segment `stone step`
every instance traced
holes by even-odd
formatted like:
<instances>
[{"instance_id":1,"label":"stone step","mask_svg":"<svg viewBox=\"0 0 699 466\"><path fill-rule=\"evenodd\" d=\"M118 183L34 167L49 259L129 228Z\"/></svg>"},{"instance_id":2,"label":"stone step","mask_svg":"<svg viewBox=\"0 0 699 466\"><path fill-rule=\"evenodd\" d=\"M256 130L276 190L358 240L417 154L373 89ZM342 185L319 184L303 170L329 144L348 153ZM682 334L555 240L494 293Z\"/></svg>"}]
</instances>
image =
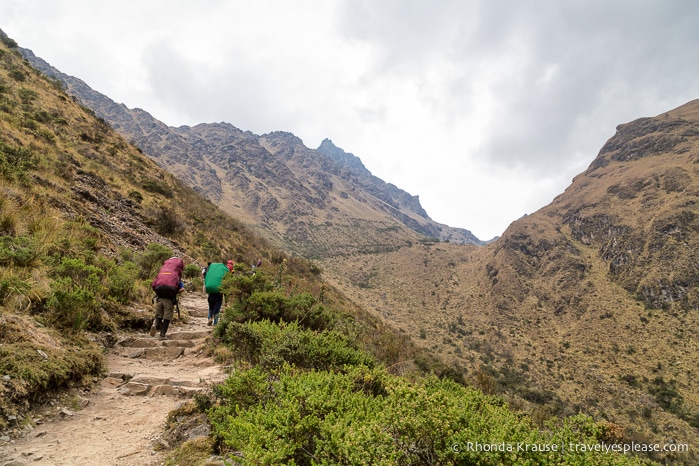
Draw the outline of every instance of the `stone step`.
<instances>
[{"instance_id":1,"label":"stone step","mask_svg":"<svg viewBox=\"0 0 699 466\"><path fill-rule=\"evenodd\" d=\"M168 335L171 340L189 340L204 339L210 335L210 330L203 330L201 331L181 331L173 333Z\"/></svg>"},{"instance_id":2,"label":"stone step","mask_svg":"<svg viewBox=\"0 0 699 466\"><path fill-rule=\"evenodd\" d=\"M203 318L208 318L208 309L189 309L187 310L188 314L192 317Z\"/></svg>"},{"instance_id":3,"label":"stone step","mask_svg":"<svg viewBox=\"0 0 699 466\"><path fill-rule=\"evenodd\" d=\"M185 347L173 347L159 346L161 347L139 348L125 348L117 353L121 356L131 358L143 358L151 360L164 361L168 361L173 360L183 355L185 351Z\"/></svg>"},{"instance_id":4,"label":"stone step","mask_svg":"<svg viewBox=\"0 0 699 466\"><path fill-rule=\"evenodd\" d=\"M150 394L152 396L163 395L167 396L192 397L196 394L200 393L204 391L204 387L192 387L184 386L164 385L160 385L153 388Z\"/></svg>"},{"instance_id":5,"label":"stone step","mask_svg":"<svg viewBox=\"0 0 699 466\"><path fill-rule=\"evenodd\" d=\"M157 336L155 337L139 338L128 341L119 342L119 345L128 348L151 348L163 346L168 347L181 347L190 348L196 346L196 341L189 339L183 339L181 340L177 339L159 340Z\"/></svg>"},{"instance_id":6,"label":"stone step","mask_svg":"<svg viewBox=\"0 0 699 466\"><path fill-rule=\"evenodd\" d=\"M125 396L168 396L191 397L204 391L205 387L194 384L188 381L179 381L159 380L156 378L141 378L141 380L134 379L123 384L117 388L117 392Z\"/></svg>"}]
</instances>

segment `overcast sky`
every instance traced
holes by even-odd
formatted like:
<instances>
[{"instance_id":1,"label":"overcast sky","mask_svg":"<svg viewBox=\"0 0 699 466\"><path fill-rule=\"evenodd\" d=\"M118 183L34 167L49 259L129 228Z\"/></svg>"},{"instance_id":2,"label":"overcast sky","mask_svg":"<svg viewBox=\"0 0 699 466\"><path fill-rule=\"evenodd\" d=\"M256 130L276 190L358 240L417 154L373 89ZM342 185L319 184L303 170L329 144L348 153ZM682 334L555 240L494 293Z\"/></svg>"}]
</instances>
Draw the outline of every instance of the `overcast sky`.
<instances>
[{"instance_id":1,"label":"overcast sky","mask_svg":"<svg viewBox=\"0 0 699 466\"><path fill-rule=\"evenodd\" d=\"M692 0L529 0L244 0L104 0L1 0L0 26L10 37L63 72L81 79L94 89L127 106L142 108L170 126L223 121L257 134L279 131L295 133L309 148L317 148L325 137L358 157L373 174L418 197L433 220L470 230L482 240L501 234L511 222L550 203L593 159L618 124L664 112L699 97L699 2Z\"/></svg>"}]
</instances>

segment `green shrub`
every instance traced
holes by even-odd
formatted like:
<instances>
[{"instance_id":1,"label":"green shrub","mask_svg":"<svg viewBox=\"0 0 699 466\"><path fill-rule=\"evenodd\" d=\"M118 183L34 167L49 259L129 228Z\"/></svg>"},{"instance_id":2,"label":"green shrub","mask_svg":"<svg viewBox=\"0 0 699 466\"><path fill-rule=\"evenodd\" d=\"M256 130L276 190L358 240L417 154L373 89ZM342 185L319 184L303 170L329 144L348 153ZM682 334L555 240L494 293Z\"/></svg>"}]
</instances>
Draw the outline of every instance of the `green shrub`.
<instances>
[{"instance_id":1,"label":"green shrub","mask_svg":"<svg viewBox=\"0 0 699 466\"><path fill-rule=\"evenodd\" d=\"M47 302L47 307L51 310L50 321L54 326L75 331L88 329L93 330L102 330L105 325L101 314L102 304L102 281L103 271L98 267L86 264L82 259L75 259L64 257L54 271L55 279L51 285L51 294Z\"/></svg>"},{"instance_id":2,"label":"green shrub","mask_svg":"<svg viewBox=\"0 0 699 466\"><path fill-rule=\"evenodd\" d=\"M347 365L353 366L362 365L373 367L375 363L372 357L358 349L354 343L337 332L327 331L319 332L303 329L295 322L278 325L269 321L262 321L242 324L233 322L219 328L226 330L217 330L221 337L223 343L231 347L236 355L252 364L259 364L266 368L277 368L287 364L306 369L339 369Z\"/></svg>"},{"instance_id":3,"label":"green shrub","mask_svg":"<svg viewBox=\"0 0 699 466\"><path fill-rule=\"evenodd\" d=\"M139 272L138 266L132 262L125 262L117 266L116 264L109 268L106 278L107 297L115 302L122 304L128 304L133 298L134 288Z\"/></svg>"},{"instance_id":4,"label":"green shrub","mask_svg":"<svg viewBox=\"0 0 699 466\"><path fill-rule=\"evenodd\" d=\"M12 146L0 141L0 176L10 180L24 180L28 172L36 166L39 159L37 155L30 149L18 146Z\"/></svg>"},{"instance_id":5,"label":"green shrub","mask_svg":"<svg viewBox=\"0 0 699 466\"><path fill-rule=\"evenodd\" d=\"M93 265L86 264L83 259L64 257L54 271L54 276L70 278L75 281L77 285L86 287L95 292L99 291L101 283L101 277L103 273L102 269Z\"/></svg>"},{"instance_id":6,"label":"green shrub","mask_svg":"<svg viewBox=\"0 0 699 466\"><path fill-rule=\"evenodd\" d=\"M18 89L18 94L23 104L28 104L32 102L37 99L38 95L36 91L29 89L23 88Z\"/></svg>"},{"instance_id":7,"label":"green shrub","mask_svg":"<svg viewBox=\"0 0 699 466\"><path fill-rule=\"evenodd\" d=\"M9 297L16 295L26 295L31 289L31 285L18 277L11 275L0 277L0 304L5 304Z\"/></svg>"},{"instance_id":8,"label":"green shrub","mask_svg":"<svg viewBox=\"0 0 699 466\"><path fill-rule=\"evenodd\" d=\"M47 302L47 307L51 310L50 321L54 327L76 331L89 329L101 331L103 324L100 313L100 302L96 293L87 287L76 284L74 280L68 277L61 277L52 283L52 293Z\"/></svg>"},{"instance_id":9,"label":"green shrub","mask_svg":"<svg viewBox=\"0 0 699 466\"><path fill-rule=\"evenodd\" d=\"M32 237L26 236L4 236L0 238L0 264L5 266L14 265L24 267L29 266L38 259L40 255L38 246L36 242Z\"/></svg>"},{"instance_id":10,"label":"green shrub","mask_svg":"<svg viewBox=\"0 0 699 466\"><path fill-rule=\"evenodd\" d=\"M166 236L181 233L186 229L186 223L173 209L166 207L159 207L154 209L150 209L148 214L147 223L162 235Z\"/></svg>"},{"instance_id":11,"label":"green shrub","mask_svg":"<svg viewBox=\"0 0 699 466\"><path fill-rule=\"evenodd\" d=\"M140 267L139 278L143 279L154 278L165 260L173 256L173 250L159 243L152 243L147 246L145 251L138 256L137 263Z\"/></svg>"},{"instance_id":12,"label":"green shrub","mask_svg":"<svg viewBox=\"0 0 699 466\"><path fill-rule=\"evenodd\" d=\"M4 44L9 48L11 49L15 49L19 46L18 45L15 40L7 36L4 32L0 31L0 41Z\"/></svg>"},{"instance_id":13,"label":"green shrub","mask_svg":"<svg viewBox=\"0 0 699 466\"><path fill-rule=\"evenodd\" d=\"M229 274L224 277L221 286L222 293L227 296L233 301L239 303L244 303L253 293L260 292L271 291L274 287L268 278L262 273L257 273L253 275L237 274Z\"/></svg>"},{"instance_id":14,"label":"green shrub","mask_svg":"<svg viewBox=\"0 0 699 466\"><path fill-rule=\"evenodd\" d=\"M130 190L128 193L128 197L133 200L139 204L144 200L143 196L139 191L135 190Z\"/></svg>"},{"instance_id":15,"label":"green shrub","mask_svg":"<svg viewBox=\"0 0 699 466\"><path fill-rule=\"evenodd\" d=\"M413 383L377 368L356 367L346 372L304 371L285 365L278 371L267 373L259 368L234 373L216 390L221 402L208 411L215 437L223 451L236 452L243 464L476 464L481 465L520 464L606 464L641 464L640 460L630 456L590 451L560 451L561 445L578 444L599 444L603 431L587 416L568 418L560 427L552 426L545 433L533 428L529 419L509 411L501 399L484 395L476 390L432 377ZM536 451L554 444L559 451Z\"/></svg>"},{"instance_id":16,"label":"green shrub","mask_svg":"<svg viewBox=\"0 0 699 466\"><path fill-rule=\"evenodd\" d=\"M168 185L154 181L149 181L142 183L142 188L147 191L153 193L161 194L167 198L172 198L173 194L172 189Z\"/></svg>"},{"instance_id":17,"label":"green shrub","mask_svg":"<svg viewBox=\"0 0 699 466\"><path fill-rule=\"evenodd\" d=\"M8 74L11 78L15 80L15 81L22 82L26 81L27 77L26 73L21 70L17 69L11 69Z\"/></svg>"},{"instance_id":18,"label":"green shrub","mask_svg":"<svg viewBox=\"0 0 699 466\"><path fill-rule=\"evenodd\" d=\"M661 377L656 377L651 383L648 390L650 394L654 396L657 403L665 410L677 414L681 413L682 411L683 398L677 390L674 381L667 382Z\"/></svg>"},{"instance_id":19,"label":"green shrub","mask_svg":"<svg viewBox=\"0 0 699 466\"><path fill-rule=\"evenodd\" d=\"M214 385L214 394L220 399L229 407L238 407L243 409L247 409L259 403L263 403L271 398L269 376L269 374L260 367L255 367L251 369L243 371L237 371L235 376L229 378L222 384Z\"/></svg>"},{"instance_id":20,"label":"green shrub","mask_svg":"<svg viewBox=\"0 0 699 466\"><path fill-rule=\"evenodd\" d=\"M201 276L201 271L200 267L194 264L189 264L185 266L183 273L183 277L191 280L197 278Z\"/></svg>"},{"instance_id":21,"label":"green shrub","mask_svg":"<svg viewBox=\"0 0 699 466\"><path fill-rule=\"evenodd\" d=\"M258 321L267 319L276 322L296 322L303 327L318 330L330 328L334 320L333 315L326 311L323 305L319 303L311 294L305 292L290 296L280 291L257 291L258 286L269 288L270 283L264 279L256 278L260 273L252 276L235 275L227 283L236 287L233 296L237 298L232 307L226 314L226 318L238 322ZM230 286L224 289L230 290Z\"/></svg>"}]
</instances>

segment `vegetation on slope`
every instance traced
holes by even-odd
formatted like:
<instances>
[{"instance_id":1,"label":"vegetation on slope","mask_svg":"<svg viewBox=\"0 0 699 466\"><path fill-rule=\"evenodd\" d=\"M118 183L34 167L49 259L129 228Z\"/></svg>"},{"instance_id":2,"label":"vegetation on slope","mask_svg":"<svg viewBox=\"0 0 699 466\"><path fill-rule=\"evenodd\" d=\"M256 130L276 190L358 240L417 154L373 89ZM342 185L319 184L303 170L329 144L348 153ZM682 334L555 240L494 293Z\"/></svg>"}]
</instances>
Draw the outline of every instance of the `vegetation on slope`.
<instances>
[{"instance_id":1,"label":"vegetation on slope","mask_svg":"<svg viewBox=\"0 0 699 466\"><path fill-rule=\"evenodd\" d=\"M232 301L215 333L220 342L219 357L227 355L233 367L229 378L216 388L213 397L199 397L197 403L200 410L207 413L214 430L213 443L202 445L196 441L183 445L173 457L173 464L181 464L185 455L194 465L198 446L201 458L209 457L212 450L241 464L616 464L638 464L644 462L633 456L593 450L605 444L610 448L620 448L618 427L609 423L596 423L589 416L581 415L550 422L543 431L536 427L530 417L511 412L502 399L433 375L410 378L395 375L373 356L361 349L353 338L349 338L346 317L326 311L321 301L304 292L289 292L276 280L263 274L251 276L230 276L226 281L226 292Z\"/></svg>"}]
</instances>

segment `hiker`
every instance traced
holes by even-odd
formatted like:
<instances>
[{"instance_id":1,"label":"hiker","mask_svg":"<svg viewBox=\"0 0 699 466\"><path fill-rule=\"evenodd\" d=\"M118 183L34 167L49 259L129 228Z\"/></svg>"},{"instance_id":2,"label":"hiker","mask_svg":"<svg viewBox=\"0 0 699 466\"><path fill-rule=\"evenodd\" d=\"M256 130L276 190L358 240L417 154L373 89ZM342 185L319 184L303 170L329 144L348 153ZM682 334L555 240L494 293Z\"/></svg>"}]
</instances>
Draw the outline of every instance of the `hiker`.
<instances>
[{"instance_id":1,"label":"hiker","mask_svg":"<svg viewBox=\"0 0 699 466\"><path fill-rule=\"evenodd\" d=\"M220 311L223 304L223 295L220 290L220 287L223 277L232 271L227 266L222 263L212 263L209 267L205 279L205 290L208 295L208 304L209 308L208 315L208 325L216 325L218 322Z\"/></svg>"},{"instance_id":2,"label":"hiker","mask_svg":"<svg viewBox=\"0 0 699 466\"><path fill-rule=\"evenodd\" d=\"M173 257L166 260L152 283L152 288L156 294L155 300L155 317L150 329L149 334L153 337L159 331L159 340L166 340L168 337L166 335L168 328L174 316L174 310L177 305L177 295L184 290L184 285L181 279L184 266L184 262L179 257Z\"/></svg>"},{"instance_id":3,"label":"hiker","mask_svg":"<svg viewBox=\"0 0 699 466\"><path fill-rule=\"evenodd\" d=\"M226 264L226 266L230 272L233 272L234 270L234 262L232 260L228 260Z\"/></svg>"}]
</instances>

